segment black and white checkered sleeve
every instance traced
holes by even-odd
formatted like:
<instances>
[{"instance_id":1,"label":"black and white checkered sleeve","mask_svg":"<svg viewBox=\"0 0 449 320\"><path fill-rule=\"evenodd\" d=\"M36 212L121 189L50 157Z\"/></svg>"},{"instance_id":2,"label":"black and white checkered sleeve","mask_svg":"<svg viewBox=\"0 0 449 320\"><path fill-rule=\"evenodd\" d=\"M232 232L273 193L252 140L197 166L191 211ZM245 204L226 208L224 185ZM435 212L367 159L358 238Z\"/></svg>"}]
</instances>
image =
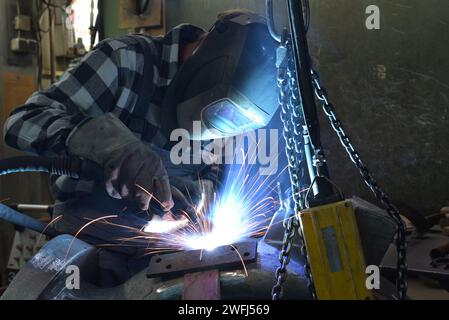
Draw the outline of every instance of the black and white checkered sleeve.
<instances>
[{"instance_id":1,"label":"black and white checkered sleeve","mask_svg":"<svg viewBox=\"0 0 449 320\"><path fill-rule=\"evenodd\" d=\"M74 68L65 74L61 80L44 91L33 94L25 104L14 111L6 123L4 130L5 141L10 146L23 151L45 156L57 156L66 154L66 140L70 133L79 125L90 118L109 112L113 112L118 100L122 101L123 107L127 107L126 92L132 89L143 63L143 57L139 57L135 46L131 46L127 43L119 40L108 40L101 43Z\"/></svg>"}]
</instances>

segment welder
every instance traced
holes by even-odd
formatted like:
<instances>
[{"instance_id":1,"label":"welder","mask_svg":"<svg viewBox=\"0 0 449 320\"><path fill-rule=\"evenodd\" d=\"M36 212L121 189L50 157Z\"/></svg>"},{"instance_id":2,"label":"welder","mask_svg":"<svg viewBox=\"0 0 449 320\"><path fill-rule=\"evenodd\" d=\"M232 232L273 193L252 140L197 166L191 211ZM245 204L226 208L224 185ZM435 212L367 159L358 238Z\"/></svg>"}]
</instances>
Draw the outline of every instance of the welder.
<instances>
[{"instance_id":1,"label":"welder","mask_svg":"<svg viewBox=\"0 0 449 320\"><path fill-rule=\"evenodd\" d=\"M213 188L215 169L203 166L181 166L178 174L170 176L166 170L171 147L170 132L178 128L186 129L193 141L234 136L266 126L278 108L276 74L276 44L270 35L264 18L246 10L233 10L221 14L209 32L187 23L175 28L164 37L133 35L102 41L75 67L67 72L59 81L43 91L35 93L27 102L12 113L5 126L5 139L8 145L23 151L47 157L76 156L95 162L104 168L104 181L73 180L67 177L52 177L52 190L56 200L54 227L62 233L75 234L81 230L78 237L100 248L100 267L103 271L102 285L111 286L122 282L146 266L147 261L141 258L148 244L126 239L135 236L128 227L141 229L155 213L167 220L172 219L173 207L177 202L194 204L194 198L205 191L198 186ZM194 121L201 121L203 131L194 135L193 126ZM109 215L119 216L105 223L99 219Z\"/></svg>"}]
</instances>

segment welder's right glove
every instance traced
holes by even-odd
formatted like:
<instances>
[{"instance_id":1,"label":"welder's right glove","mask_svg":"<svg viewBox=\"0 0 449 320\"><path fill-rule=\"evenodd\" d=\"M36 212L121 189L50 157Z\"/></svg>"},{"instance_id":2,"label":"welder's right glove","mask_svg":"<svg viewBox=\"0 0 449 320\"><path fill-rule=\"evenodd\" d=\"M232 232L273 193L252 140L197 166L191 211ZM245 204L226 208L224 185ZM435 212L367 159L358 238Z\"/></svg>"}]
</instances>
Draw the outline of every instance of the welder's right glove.
<instances>
[{"instance_id":1,"label":"welder's right glove","mask_svg":"<svg viewBox=\"0 0 449 320\"><path fill-rule=\"evenodd\" d=\"M199 182L193 179L189 176L183 177L173 176L169 178L172 189L173 195L174 200L180 202L180 204L186 208L191 207L196 207L200 201L202 197L201 186Z\"/></svg>"},{"instance_id":2,"label":"welder's right glove","mask_svg":"<svg viewBox=\"0 0 449 320\"><path fill-rule=\"evenodd\" d=\"M185 177L170 177L170 183L172 187L172 191L174 200L180 203L184 207L183 209L187 211L190 209L198 210L200 206L209 208L213 205L214 193L218 190L216 190L212 181L206 179L202 179L194 180L189 176Z\"/></svg>"},{"instance_id":3,"label":"welder's right glove","mask_svg":"<svg viewBox=\"0 0 449 320\"><path fill-rule=\"evenodd\" d=\"M67 140L67 146L69 154L91 160L103 166L105 171L105 186L108 193L111 197L135 202L143 210L148 210L153 197L159 203L163 211L168 212L173 207L173 203L168 176L165 168L159 156L141 141L113 114L109 113L102 116L90 119L72 132Z\"/></svg>"}]
</instances>

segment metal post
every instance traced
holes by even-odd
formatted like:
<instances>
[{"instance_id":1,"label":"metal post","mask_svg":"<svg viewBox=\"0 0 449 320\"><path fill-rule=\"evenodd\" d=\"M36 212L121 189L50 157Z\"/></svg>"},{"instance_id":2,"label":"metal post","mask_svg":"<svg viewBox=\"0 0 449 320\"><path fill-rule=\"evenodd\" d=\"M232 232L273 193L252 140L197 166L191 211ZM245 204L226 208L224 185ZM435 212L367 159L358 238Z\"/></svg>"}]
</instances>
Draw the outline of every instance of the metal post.
<instances>
[{"instance_id":1,"label":"metal post","mask_svg":"<svg viewBox=\"0 0 449 320\"><path fill-rule=\"evenodd\" d=\"M322 150L320 138L320 129L311 74L311 64L308 46L304 15L301 0L288 0L289 17L292 36L293 50L298 80L298 84L299 88L302 107L312 149L315 151L314 158L319 157L324 158L324 154ZM318 193L315 198L324 199L334 195L332 186L327 179L316 179L317 189ZM321 175L327 178L329 177L328 169L326 164L322 162L320 170ZM310 175L311 182L316 177L316 169L315 167L315 175Z\"/></svg>"}]
</instances>

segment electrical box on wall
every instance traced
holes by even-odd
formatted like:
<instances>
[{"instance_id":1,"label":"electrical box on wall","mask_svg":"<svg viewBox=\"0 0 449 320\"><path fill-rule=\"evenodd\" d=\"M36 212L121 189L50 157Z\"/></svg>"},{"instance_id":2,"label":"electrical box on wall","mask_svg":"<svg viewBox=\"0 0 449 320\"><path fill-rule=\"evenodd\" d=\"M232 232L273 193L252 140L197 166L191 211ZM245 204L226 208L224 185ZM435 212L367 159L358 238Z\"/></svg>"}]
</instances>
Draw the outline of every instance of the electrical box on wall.
<instances>
[{"instance_id":1,"label":"electrical box on wall","mask_svg":"<svg viewBox=\"0 0 449 320\"><path fill-rule=\"evenodd\" d=\"M15 53L30 54L35 53L37 50L37 41L33 39L19 38L12 38L11 43L10 50Z\"/></svg>"},{"instance_id":2,"label":"electrical box on wall","mask_svg":"<svg viewBox=\"0 0 449 320\"><path fill-rule=\"evenodd\" d=\"M30 38L30 33L32 32L31 17L27 15L22 15L20 14L14 17L14 28L16 36L11 41L10 50L15 53L32 54L37 52L37 40Z\"/></svg>"},{"instance_id":3,"label":"electrical box on wall","mask_svg":"<svg viewBox=\"0 0 449 320\"><path fill-rule=\"evenodd\" d=\"M25 31L30 32L32 31L31 26L31 17L29 16L21 15L17 15L14 20L14 27L16 31Z\"/></svg>"},{"instance_id":4,"label":"electrical box on wall","mask_svg":"<svg viewBox=\"0 0 449 320\"><path fill-rule=\"evenodd\" d=\"M29 1L17 0L17 2L11 1L11 5L7 7L7 13L6 17L8 22L8 27L7 31L9 36L10 41L8 53L8 62L10 65L25 66L31 66L33 62L33 56L37 51L37 47L38 45L34 31L32 19L33 9L33 2Z\"/></svg>"}]
</instances>

